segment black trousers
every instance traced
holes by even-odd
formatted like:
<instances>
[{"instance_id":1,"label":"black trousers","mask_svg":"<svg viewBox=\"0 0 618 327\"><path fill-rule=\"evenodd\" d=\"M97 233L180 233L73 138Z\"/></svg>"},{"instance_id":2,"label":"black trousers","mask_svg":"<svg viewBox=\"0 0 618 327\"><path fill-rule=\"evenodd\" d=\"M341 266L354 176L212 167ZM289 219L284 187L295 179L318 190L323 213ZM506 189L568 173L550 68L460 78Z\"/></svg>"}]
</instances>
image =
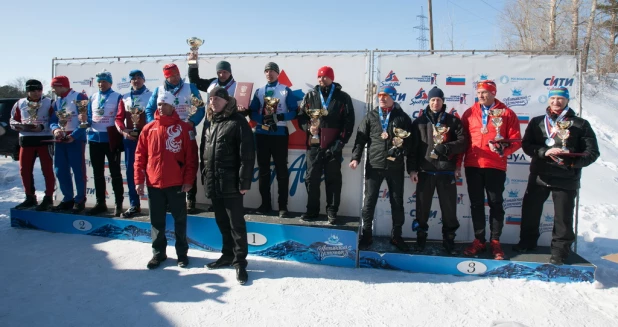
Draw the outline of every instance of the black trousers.
<instances>
[{"instance_id":1,"label":"black trousers","mask_svg":"<svg viewBox=\"0 0 618 327\"><path fill-rule=\"evenodd\" d=\"M151 225L151 233L153 254L157 255L166 253L167 241L165 234L166 226L166 209L168 205L174 221L175 239L176 239L175 246L177 255L186 255L188 251L188 244L186 232L187 219L186 194L181 191L181 186L174 186L162 189L160 188L148 187L148 200Z\"/></svg>"},{"instance_id":2,"label":"black trousers","mask_svg":"<svg viewBox=\"0 0 618 327\"><path fill-rule=\"evenodd\" d=\"M248 246L246 224L244 216L243 196L227 198L217 198L213 199L213 205L216 221L222 236L222 257L231 260L234 267L247 267L247 262Z\"/></svg>"},{"instance_id":3,"label":"black trousers","mask_svg":"<svg viewBox=\"0 0 618 327\"><path fill-rule=\"evenodd\" d=\"M288 191L289 179L287 162L288 158L288 135L270 135L256 134L257 158L259 173L259 189L262 200L262 205L268 206L272 206L270 190L271 179L270 158L273 157L278 185L278 203L280 208L286 206L288 202Z\"/></svg>"},{"instance_id":4,"label":"black trousers","mask_svg":"<svg viewBox=\"0 0 618 327\"><path fill-rule=\"evenodd\" d=\"M490 168L484 168L466 167L465 172L470 200L471 216L472 216L475 238L482 242L486 242L486 224L484 202L486 194L490 210L489 214L490 236L490 240L499 240L503 229L505 212L503 206L504 199L503 198L504 186L506 178L506 172L501 170Z\"/></svg>"},{"instance_id":5,"label":"black trousers","mask_svg":"<svg viewBox=\"0 0 618 327\"><path fill-rule=\"evenodd\" d=\"M115 198L115 204L122 204L124 197L124 189L122 179L120 164L120 152L116 152L112 153L110 149L109 143L90 142L89 145L90 158L93 171L95 188L95 192L97 203L106 203L105 163L105 158L107 158L109 170L111 175L111 182Z\"/></svg>"},{"instance_id":6,"label":"black trousers","mask_svg":"<svg viewBox=\"0 0 618 327\"><path fill-rule=\"evenodd\" d=\"M551 192L554 205L554 219L551 245L552 253L556 252L565 255L569 253L571 244L574 242L575 238L573 227L573 220L575 203L575 199L577 195L577 190L569 190L552 187L547 187L539 185L535 182L536 178L531 176L528 183L522 206L522 215L520 235L520 244L528 246L536 246L540 236L539 229L544 203Z\"/></svg>"},{"instance_id":7,"label":"black trousers","mask_svg":"<svg viewBox=\"0 0 618 327\"><path fill-rule=\"evenodd\" d=\"M196 177L193 182L191 189L187 192L187 200L190 201L196 202L197 186L197 177Z\"/></svg>"},{"instance_id":8,"label":"black trousers","mask_svg":"<svg viewBox=\"0 0 618 327\"><path fill-rule=\"evenodd\" d=\"M389 189L393 226L391 233L391 237L400 237L402 233L402 227L405 220L403 203L404 181L404 172L403 168L395 169L382 169L366 168L365 182L364 203L362 211L363 227L363 232L371 233L372 226L376 205L378 198L380 187L385 178Z\"/></svg>"},{"instance_id":9,"label":"black trousers","mask_svg":"<svg viewBox=\"0 0 618 327\"><path fill-rule=\"evenodd\" d=\"M418 177L418 182L416 186L416 218L421 229L428 230L428 220L431 209L434 191L437 189L439 203L442 215L442 229L443 237L454 239L456 230L460 227L457 217L456 211L457 193L456 182L454 174L432 174L424 172L419 172Z\"/></svg>"},{"instance_id":10,"label":"black trousers","mask_svg":"<svg viewBox=\"0 0 618 327\"><path fill-rule=\"evenodd\" d=\"M307 214L319 214L320 210L320 188L322 173L323 171L325 178L326 200L326 212L336 214L338 211L342 186L342 176L341 172L342 152L336 152L326 156L326 149L322 149L318 146L312 146L306 153L306 157L307 167L305 181L308 196L307 209Z\"/></svg>"}]
</instances>

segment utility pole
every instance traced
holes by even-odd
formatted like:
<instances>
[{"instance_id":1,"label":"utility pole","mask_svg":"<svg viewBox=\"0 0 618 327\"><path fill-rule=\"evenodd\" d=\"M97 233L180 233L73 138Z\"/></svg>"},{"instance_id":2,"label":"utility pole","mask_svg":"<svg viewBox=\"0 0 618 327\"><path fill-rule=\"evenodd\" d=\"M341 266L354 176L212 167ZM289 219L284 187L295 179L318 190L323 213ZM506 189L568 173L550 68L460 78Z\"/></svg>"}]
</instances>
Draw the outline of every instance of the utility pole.
<instances>
[{"instance_id":1,"label":"utility pole","mask_svg":"<svg viewBox=\"0 0 618 327\"><path fill-rule=\"evenodd\" d=\"M428 19L429 27L429 37L431 54L433 54L434 46L433 28L432 11L432 0L428 0L428 4L429 20Z\"/></svg>"},{"instance_id":2,"label":"utility pole","mask_svg":"<svg viewBox=\"0 0 618 327\"><path fill-rule=\"evenodd\" d=\"M427 38L425 35L425 31L429 30L428 29L425 24L425 19L428 19L427 18L423 13L423 8L421 5L421 14L416 16L419 20L419 25L414 27L414 28L419 30L419 35L417 39L419 41L418 48L420 50L427 50Z\"/></svg>"}]
</instances>

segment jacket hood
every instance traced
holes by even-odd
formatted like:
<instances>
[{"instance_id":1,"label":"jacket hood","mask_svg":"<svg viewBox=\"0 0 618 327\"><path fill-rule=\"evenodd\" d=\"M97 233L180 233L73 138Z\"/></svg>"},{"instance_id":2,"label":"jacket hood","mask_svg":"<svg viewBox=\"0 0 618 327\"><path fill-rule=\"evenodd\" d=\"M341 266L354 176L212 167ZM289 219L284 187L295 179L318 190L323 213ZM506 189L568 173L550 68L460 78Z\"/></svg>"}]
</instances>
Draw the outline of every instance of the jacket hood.
<instances>
[{"instance_id":1,"label":"jacket hood","mask_svg":"<svg viewBox=\"0 0 618 327\"><path fill-rule=\"evenodd\" d=\"M234 97L230 97L230 100L229 100L221 113L215 113L213 110L211 105L208 106L207 113L207 119L210 121L217 120L221 120L229 117L236 112L237 112L237 105L236 100Z\"/></svg>"},{"instance_id":2,"label":"jacket hood","mask_svg":"<svg viewBox=\"0 0 618 327\"><path fill-rule=\"evenodd\" d=\"M159 114L159 110L155 110L155 119L157 122L158 120L161 125L165 126L169 126L175 124L177 124L180 120L180 119L176 111L173 112L172 115L168 116L164 116Z\"/></svg>"}]
</instances>

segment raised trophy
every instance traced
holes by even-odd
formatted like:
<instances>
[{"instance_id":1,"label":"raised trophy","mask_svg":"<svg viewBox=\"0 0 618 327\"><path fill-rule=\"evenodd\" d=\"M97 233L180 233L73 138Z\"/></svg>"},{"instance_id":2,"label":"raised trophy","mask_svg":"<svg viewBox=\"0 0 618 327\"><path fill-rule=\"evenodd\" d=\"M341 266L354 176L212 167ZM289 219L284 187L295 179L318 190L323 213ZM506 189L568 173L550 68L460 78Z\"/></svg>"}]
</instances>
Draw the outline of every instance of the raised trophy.
<instances>
[{"instance_id":1,"label":"raised trophy","mask_svg":"<svg viewBox=\"0 0 618 327\"><path fill-rule=\"evenodd\" d=\"M388 151L388 155L387 159L392 161L396 160L400 153L400 149L403 145L404 139L410 136L412 134L403 129L395 127L394 129L393 127L393 133L395 136L392 141L393 147Z\"/></svg>"},{"instance_id":2,"label":"raised trophy","mask_svg":"<svg viewBox=\"0 0 618 327\"><path fill-rule=\"evenodd\" d=\"M24 122L24 127L32 128L36 127L34 123L38 118L38 111L41 106L41 102L28 101L27 106L29 107L26 110L28 114L28 119L27 117L25 124Z\"/></svg>"},{"instance_id":3,"label":"raised trophy","mask_svg":"<svg viewBox=\"0 0 618 327\"><path fill-rule=\"evenodd\" d=\"M311 118L310 121L311 126L318 128L319 128L320 124L320 117L328 115L328 111L324 109L307 109L306 111L308 116ZM312 135L310 142L312 144L320 144L320 137L319 133Z\"/></svg>"},{"instance_id":4,"label":"raised trophy","mask_svg":"<svg viewBox=\"0 0 618 327\"><path fill-rule=\"evenodd\" d=\"M196 37L192 37L187 39L187 43L190 47L191 54L195 54L196 58L197 57L199 48L204 42L203 40ZM191 59L186 62L190 65L197 65L197 59Z\"/></svg>"},{"instance_id":5,"label":"raised trophy","mask_svg":"<svg viewBox=\"0 0 618 327\"><path fill-rule=\"evenodd\" d=\"M434 159L438 159L438 155L435 151L435 147L443 143L445 139L445 135L450 129L449 127L438 124L434 126L433 133L434 148L430 154L430 158Z\"/></svg>"},{"instance_id":6,"label":"raised trophy","mask_svg":"<svg viewBox=\"0 0 618 327\"><path fill-rule=\"evenodd\" d=\"M133 137L138 137L140 132L138 128L139 122L142 114L143 114L145 110L146 109L139 105L139 104L137 99L133 99L133 103L129 109L127 110L130 112L131 116L131 120L133 125L133 130L128 134Z\"/></svg>"},{"instance_id":7,"label":"raised trophy","mask_svg":"<svg viewBox=\"0 0 618 327\"><path fill-rule=\"evenodd\" d=\"M504 113L506 109L490 109L489 112L492 117L491 119L496 129L496 135L494 139L496 141L500 141L504 140L504 138L500 133L500 126L501 128L503 122L503 118L501 117Z\"/></svg>"},{"instance_id":8,"label":"raised trophy","mask_svg":"<svg viewBox=\"0 0 618 327\"><path fill-rule=\"evenodd\" d=\"M570 152L566 146L566 142L570 135L570 133L569 129L572 125L574 121L560 121L556 124L558 127L558 131L556 132L557 136L561 139L562 147L562 151L566 153Z\"/></svg>"},{"instance_id":9,"label":"raised trophy","mask_svg":"<svg viewBox=\"0 0 618 327\"><path fill-rule=\"evenodd\" d=\"M88 98L83 100L75 100L72 102L76 105L79 116L77 117L79 118L84 114L88 115L87 114L87 109L89 102ZM88 128L88 124L87 121L83 121L80 119L79 129L80 128Z\"/></svg>"},{"instance_id":10,"label":"raised trophy","mask_svg":"<svg viewBox=\"0 0 618 327\"><path fill-rule=\"evenodd\" d=\"M186 119L187 123L189 121L192 116L196 113L198 108L204 106L204 104L203 100L198 98L194 95L192 93L191 98L191 104L189 108L189 113Z\"/></svg>"},{"instance_id":11,"label":"raised trophy","mask_svg":"<svg viewBox=\"0 0 618 327\"><path fill-rule=\"evenodd\" d=\"M264 116L273 116L273 118L276 111L280 100L279 98L271 97L264 97ZM262 129L266 130L270 130L271 128L276 129L276 118L269 123L267 124L262 124Z\"/></svg>"}]
</instances>

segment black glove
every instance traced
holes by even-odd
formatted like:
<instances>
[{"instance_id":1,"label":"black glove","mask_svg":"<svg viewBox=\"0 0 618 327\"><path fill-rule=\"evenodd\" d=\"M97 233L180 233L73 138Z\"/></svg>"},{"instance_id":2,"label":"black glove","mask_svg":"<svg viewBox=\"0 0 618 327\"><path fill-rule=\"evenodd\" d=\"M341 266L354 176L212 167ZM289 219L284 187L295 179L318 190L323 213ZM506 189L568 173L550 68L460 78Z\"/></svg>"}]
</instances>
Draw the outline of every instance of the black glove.
<instances>
[{"instance_id":1,"label":"black glove","mask_svg":"<svg viewBox=\"0 0 618 327\"><path fill-rule=\"evenodd\" d=\"M434 150L436 154L444 156L448 156L448 155L450 151L447 145L444 144L440 144L436 146Z\"/></svg>"},{"instance_id":2,"label":"black glove","mask_svg":"<svg viewBox=\"0 0 618 327\"><path fill-rule=\"evenodd\" d=\"M327 148L326 153L326 157L330 157L334 154L337 153L341 153L342 150L345 144L339 140L335 140L330 147Z\"/></svg>"},{"instance_id":3,"label":"black glove","mask_svg":"<svg viewBox=\"0 0 618 327\"><path fill-rule=\"evenodd\" d=\"M275 123L273 115L265 115L263 118L263 125L271 125Z\"/></svg>"},{"instance_id":4,"label":"black glove","mask_svg":"<svg viewBox=\"0 0 618 327\"><path fill-rule=\"evenodd\" d=\"M390 157L399 158L402 154L403 156L403 151L401 148L393 147L388 150L388 156Z\"/></svg>"},{"instance_id":5,"label":"black glove","mask_svg":"<svg viewBox=\"0 0 618 327\"><path fill-rule=\"evenodd\" d=\"M284 114L277 114L276 117L277 121L284 121L285 119Z\"/></svg>"}]
</instances>

